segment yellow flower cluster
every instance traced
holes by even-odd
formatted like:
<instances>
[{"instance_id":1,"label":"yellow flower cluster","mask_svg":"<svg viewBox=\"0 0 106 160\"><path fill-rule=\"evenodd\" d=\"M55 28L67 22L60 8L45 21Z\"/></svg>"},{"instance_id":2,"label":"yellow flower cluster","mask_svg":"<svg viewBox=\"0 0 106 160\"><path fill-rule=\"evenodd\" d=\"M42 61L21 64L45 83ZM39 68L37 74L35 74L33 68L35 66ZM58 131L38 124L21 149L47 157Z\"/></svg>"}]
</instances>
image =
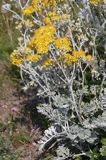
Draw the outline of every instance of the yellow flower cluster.
<instances>
[{"instance_id":1,"label":"yellow flower cluster","mask_svg":"<svg viewBox=\"0 0 106 160\"><path fill-rule=\"evenodd\" d=\"M93 5L104 1L105 0L90 0L90 3L93 4Z\"/></svg>"},{"instance_id":2,"label":"yellow flower cluster","mask_svg":"<svg viewBox=\"0 0 106 160\"><path fill-rule=\"evenodd\" d=\"M76 62L78 62L78 61L80 58L87 61L91 61L92 60L92 56L90 55L86 55L86 53L82 50L78 50L80 51L73 51L72 54L68 53L65 53L61 55L56 57L57 59L57 61L61 62L66 65L66 66ZM11 55L10 57L11 61L12 64L16 65L20 65L23 61L23 57L18 54L17 55L17 50L16 52L14 51ZM25 62L38 62L40 60L41 56L38 54L34 54L34 55L30 53L28 53L28 55L27 53L25 57L24 55L24 59L27 61ZM47 57L46 57L41 64L42 69L43 68L47 67L52 66L56 63L54 60Z\"/></svg>"},{"instance_id":3,"label":"yellow flower cluster","mask_svg":"<svg viewBox=\"0 0 106 160\"><path fill-rule=\"evenodd\" d=\"M25 62L37 62L41 59L42 61L41 66L42 68L51 66L55 65L55 61L44 55L42 59L42 54L48 53L49 55L49 45L52 44L53 44L55 48L59 51L60 55L56 57L57 61L60 61L64 63L62 64L69 65L73 63L78 62L79 59L84 59L82 60L90 61L92 60L92 56L90 55L86 55L86 53L82 50L76 51L76 49L74 52L72 47L71 49L71 44L69 39L66 37L62 37L58 38L56 37L56 33L57 29L55 27L55 21L61 20L69 18L69 16L65 14L59 15L58 15L53 7L55 7L56 6L58 2L62 2L65 0L31 0L31 1L30 5L26 7L23 11L23 14L27 16L31 15L33 12L37 11L38 14L42 12L40 11L44 11L42 16L39 18L43 19L43 26L41 26L37 29L35 31L33 36L29 42L26 48L29 48L29 52L28 49L23 49L25 50L21 52L17 50L17 52L13 52L10 57L11 59L12 64L19 65L22 63L23 63L23 59L27 61ZM29 20L26 20L22 22L28 27L33 27L33 23ZM92 4L94 4L104 1L102 0L90 0L91 5ZM32 49L34 53L35 51L36 53L37 54L32 54ZM67 52L71 52L72 53L67 53ZM45 11L46 8L46 13Z\"/></svg>"},{"instance_id":4,"label":"yellow flower cluster","mask_svg":"<svg viewBox=\"0 0 106 160\"><path fill-rule=\"evenodd\" d=\"M70 51L72 50L70 46L70 42L69 42L68 38L65 37L61 38L62 37L58 38L55 38L55 30L56 30L54 25L48 25L44 26L39 27L41 28L36 29L34 35L30 41L29 40L28 47L24 48L21 48L16 51L16 52L17 53L13 52L10 57L13 64L14 64L18 65L22 63L23 58L27 61L37 62L40 58L40 55L43 54L47 53L49 50L49 44L51 43L59 50L66 51ZM51 62L53 62L47 59L44 63L45 64L41 64L44 66L45 65L47 66ZM36 50L36 54L32 55L31 50ZM20 56L17 55L22 55Z\"/></svg>"},{"instance_id":5,"label":"yellow flower cluster","mask_svg":"<svg viewBox=\"0 0 106 160\"><path fill-rule=\"evenodd\" d=\"M62 54L64 55L57 56L57 58L56 58L58 62L62 62L65 66L68 66L74 63L78 62L78 61L81 57L83 60L90 61L92 60L92 56L90 55L86 55L86 53L84 51L80 50L78 51L73 51L72 54L66 53ZM55 65L57 63L55 61L49 58L46 58L42 64L41 65L42 69L43 68Z\"/></svg>"},{"instance_id":6,"label":"yellow flower cluster","mask_svg":"<svg viewBox=\"0 0 106 160\"><path fill-rule=\"evenodd\" d=\"M34 11L39 11L44 10L45 7L50 7L51 8L55 6L56 6L57 2L61 2L65 0L32 0L30 5L23 10L23 14L27 16L31 15Z\"/></svg>"},{"instance_id":7,"label":"yellow flower cluster","mask_svg":"<svg viewBox=\"0 0 106 160\"><path fill-rule=\"evenodd\" d=\"M70 47L70 43L68 39L69 38L63 37L65 38L59 38L54 40L54 44L56 48L62 50L71 51L73 49Z\"/></svg>"},{"instance_id":8,"label":"yellow flower cluster","mask_svg":"<svg viewBox=\"0 0 106 160\"><path fill-rule=\"evenodd\" d=\"M56 6L56 0L39 0L41 5L41 8L44 8L50 6L48 7L52 7Z\"/></svg>"},{"instance_id":9,"label":"yellow flower cluster","mask_svg":"<svg viewBox=\"0 0 106 160\"><path fill-rule=\"evenodd\" d=\"M42 26L36 30L34 35L30 42L29 41L29 46L32 48L36 48L38 54L44 53L43 54L48 52L49 50L49 44L53 42L54 38L55 31L55 27L52 25L48 25L46 26Z\"/></svg>"},{"instance_id":10,"label":"yellow flower cluster","mask_svg":"<svg viewBox=\"0 0 106 160\"><path fill-rule=\"evenodd\" d=\"M45 17L43 20L44 23L47 24L52 24L54 21L59 20L63 20L64 18L64 20L69 18L69 16L65 14L59 15L54 11L49 11L48 13L48 17Z\"/></svg>"},{"instance_id":11,"label":"yellow flower cluster","mask_svg":"<svg viewBox=\"0 0 106 160\"><path fill-rule=\"evenodd\" d=\"M52 43L53 43L56 48L60 50L72 51L71 50L73 49L70 47L70 43L68 39L68 38L65 37L61 38L57 38L57 40L54 36L55 34L55 30L56 30L54 26L55 25L45 25L47 26L43 26L39 28L35 31L35 33L33 37L30 41L29 43L29 47L37 49L36 50L38 55L39 54L43 54L48 52L49 50L49 44Z\"/></svg>"},{"instance_id":12,"label":"yellow flower cluster","mask_svg":"<svg viewBox=\"0 0 106 160\"><path fill-rule=\"evenodd\" d=\"M80 59L81 58L85 60L90 61L92 60L92 56L89 54L90 55L86 55L86 53L82 50L78 50L80 51L73 51L72 54L76 59Z\"/></svg>"},{"instance_id":13,"label":"yellow flower cluster","mask_svg":"<svg viewBox=\"0 0 106 160\"><path fill-rule=\"evenodd\" d=\"M73 51L72 54L67 53L63 54L63 58L65 59L65 64L68 65L78 61L80 58L85 60L90 61L92 60L92 56L90 55L86 55L86 53L82 50L78 50L80 51Z\"/></svg>"},{"instance_id":14,"label":"yellow flower cluster","mask_svg":"<svg viewBox=\"0 0 106 160\"><path fill-rule=\"evenodd\" d=\"M22 64L22 63L24 59L28 62L30 61L33 62L37 62L40 58L40 56L36 54L32 55L33 54L27 54L23 59L23 57L18 55L17 53L13 52L12 52L10 56L11 63L15 65L19 65Z\"/></svg>"},{"instance_id":15,"label":"yellow flower cluster","mask_svg":"<svg viewBox=\"0 0 106 160\"><path fill-rule=\"evenodd\" d=\"M30 61L32 62L36 62L40 59L40 55L34 54L32 54L32 52L30 48L26 47L21 47L16 50L13 50L15 51L11 53L10 58L11 63L15 65L19 65L23 63L23 61L29 62Z\"/></svg>"}]
</instances>

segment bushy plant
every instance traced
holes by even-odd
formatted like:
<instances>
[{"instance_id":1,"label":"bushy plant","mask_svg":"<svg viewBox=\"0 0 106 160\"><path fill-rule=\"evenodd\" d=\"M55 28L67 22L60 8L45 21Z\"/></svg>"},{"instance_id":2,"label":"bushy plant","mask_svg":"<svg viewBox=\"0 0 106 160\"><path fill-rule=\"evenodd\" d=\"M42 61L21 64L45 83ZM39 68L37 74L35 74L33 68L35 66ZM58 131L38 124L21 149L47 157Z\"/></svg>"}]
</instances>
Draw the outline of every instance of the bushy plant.
<instances>
[{"instance_id":1,"label":"bushy plant","mask_svg":"<svg viewBox=\"0 0 106 160\"><path fill-rule=\"evenodd\" d=\"M39 112L45 115L50 121L50 127L45 132L39 143L40 147L40 150L45 151L49 150L57 144L57 150L56 148L57 157L51 158L56 160L75 159L80 159L89 157L93 159L98 158L98 154L92 154L96 144L99 146L101 137L106 133L106 86L105 82L106 77L105 68L106 67L105 58L106 53L105 50L106 46L105 39L105 27L106 23L105 16L105 8L106 2L102 0L83 0L79 1L73 0L27 0L22 2L18 0L16 6L20 7L20 12L18 13L12 10L12 5L4 4L3 8L13 13L17 21L17 26L22 36L18 38L19 44L16 50L14 50L10 57L12 63L20 67L21 76L26 85L24 89L27 89L31 87L36 89L37 96L43 98L43 102L37 107ZM99 152L104 153L105 149L103 145Z\"/></svg>"}]
</instances>

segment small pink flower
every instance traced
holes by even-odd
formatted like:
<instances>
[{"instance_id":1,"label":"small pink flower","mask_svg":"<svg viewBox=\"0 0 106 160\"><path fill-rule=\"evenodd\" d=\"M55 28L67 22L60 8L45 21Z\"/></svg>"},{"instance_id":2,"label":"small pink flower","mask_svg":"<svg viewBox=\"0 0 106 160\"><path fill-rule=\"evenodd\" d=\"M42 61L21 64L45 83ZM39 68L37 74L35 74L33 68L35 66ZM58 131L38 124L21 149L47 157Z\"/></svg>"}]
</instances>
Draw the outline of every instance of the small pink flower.
<instances>
[{"instance_id":1,"label":"small pink flower","mask_svg":"<svg viewBox=\"0 0 106 160\"><path fill-rule=\"evenodd\" d=\"M14 112L18 112L18 109L15 107L14 107L10 109L12 110L10 111Z\"/></svg>"}]
</instances>

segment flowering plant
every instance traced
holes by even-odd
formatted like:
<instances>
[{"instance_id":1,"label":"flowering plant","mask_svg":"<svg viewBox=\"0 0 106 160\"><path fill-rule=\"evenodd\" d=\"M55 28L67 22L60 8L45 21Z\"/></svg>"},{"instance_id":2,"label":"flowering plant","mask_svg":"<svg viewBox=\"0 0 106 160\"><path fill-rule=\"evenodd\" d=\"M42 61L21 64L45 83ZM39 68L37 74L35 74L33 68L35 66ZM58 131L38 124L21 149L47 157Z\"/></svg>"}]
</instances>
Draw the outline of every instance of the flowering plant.
<instances>
[{"instance_id":1,"label":"flowering plant","mask_svg":"<svg viewBox=\"0 0 106 160\"><path fill-rule=\"evenodd\" d=\"M72 0L27 0L22 2L18 0L16 6L20 7L19 14L4 5L3 7L13 13L18 23L17 27L21 34L17 49L11 53L10 58L12 63L20 67L22 80L23 78L24 82L27 75L26 88L32 87L36 88L37 96L41 97L46 100L37 107L38 111L47 116L50 120L50 128L46 130L44 136L39 143L41 150L45 151L50 149L56 143L58 144L57 155L54 159L62 160L69 158L75 159L82 156L88 157L92 156L86 152L90 150L94 144L98 144L100 131L105 132L106 130L106 103L105 98L106 94L105 81L106 76L105 71L105 63L104 59L105 51L105 23L106 25L104 10L105 1L101 0L84 0L80 1Z\"/></svg>"}]
</instances>

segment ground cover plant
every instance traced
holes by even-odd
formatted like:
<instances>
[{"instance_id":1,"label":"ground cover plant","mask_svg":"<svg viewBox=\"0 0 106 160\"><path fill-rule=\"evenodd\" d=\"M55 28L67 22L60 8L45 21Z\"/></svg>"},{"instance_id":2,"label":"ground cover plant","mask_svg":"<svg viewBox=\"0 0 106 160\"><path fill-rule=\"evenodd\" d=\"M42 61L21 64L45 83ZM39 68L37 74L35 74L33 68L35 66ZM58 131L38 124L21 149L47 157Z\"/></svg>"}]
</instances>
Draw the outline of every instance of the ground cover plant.
<instances>
[{"instance_id":1,"label":"ground cover plant","mask_svg":"<svg viewBox=\"0 0 106 160\"><path fill-rule=\"evenodd\" d=\"M39 143L39 150L43 153L52 151L52 155L51 159L61 160L70 159L106 159L106 79L106 63L105 59L106 55L106 40L105 42L106 34L105 25L106 27L105 12L106 2L103 0L83 0L79 1L73 0L27 0L23 1L19 0L17 1L13 0L11 4L5 3L2 8L12 13L17 22L17 28L20 32L21 36L18 39L18 47L11 53L10 58L12 63L20 68L20 74L25 85L24 89L26 90L30 88L35 89L34 96L38 96L41 100L37 107L38 111L46 116L50 123L49 128L45 131L43 136ZM14 7L18 8L17 12L13 10Z\"/></svg>"}]
</instances>

